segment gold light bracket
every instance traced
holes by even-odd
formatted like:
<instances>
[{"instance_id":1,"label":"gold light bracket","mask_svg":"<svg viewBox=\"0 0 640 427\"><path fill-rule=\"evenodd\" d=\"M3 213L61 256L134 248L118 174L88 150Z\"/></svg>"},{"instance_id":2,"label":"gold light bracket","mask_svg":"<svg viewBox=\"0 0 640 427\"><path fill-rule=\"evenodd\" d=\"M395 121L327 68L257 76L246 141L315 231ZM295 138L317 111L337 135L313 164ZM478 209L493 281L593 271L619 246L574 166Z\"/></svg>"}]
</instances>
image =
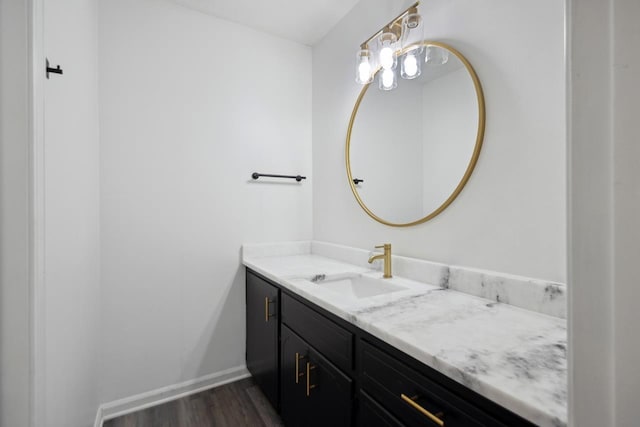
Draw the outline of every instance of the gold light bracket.
<instances>
[{"instance_id":1,"label":"gold light bracket","mask_svg":"<svg viewBox=\"0 0 640 427\"><path fill-rule=\"evenodd\" d=\"M418 1L394 18L388 23L384 26L378 31L366 40L360 45L361 49L367 49L369 43L381 34L389 32L394 33L399 40L401 35L402 29L402 21L404 17L408 15L413 13L417 13L417 8L421 2Z\"/></svg>"}]
</instances>

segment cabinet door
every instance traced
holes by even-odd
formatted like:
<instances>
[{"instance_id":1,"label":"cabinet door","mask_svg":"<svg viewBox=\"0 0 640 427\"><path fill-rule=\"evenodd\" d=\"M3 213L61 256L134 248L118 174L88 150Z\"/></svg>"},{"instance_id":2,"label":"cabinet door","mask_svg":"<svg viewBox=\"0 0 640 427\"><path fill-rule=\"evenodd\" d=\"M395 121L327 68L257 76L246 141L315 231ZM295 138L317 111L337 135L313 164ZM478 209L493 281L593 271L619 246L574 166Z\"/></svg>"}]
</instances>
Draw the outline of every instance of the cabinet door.
<instances>
[{"instance_id":1,"label":"cabinet door","mask_svg":"<svg viewBox=\"0 0 640 427\"><path fill-rule=\"evenodd\" d=\"M247 270L246 283L246 360L248 369L267 398L276 409L279 407L279 391L278 387L279 369L279 350L278 335L279 289Z\"/></svg>"},{"instance_id":2,"label":"cabinet door","mask_svg":"<svg viewBox=\"0 0 640 427\"><path fill-rule=\"evenodd\" d=\"M281 332L281 341L282 345L281 356L281 413L282 419L287 427L303 426L308 427L323 426L346 427L351 425L351 420L353 401L352 380L345 375L301 338L283 324Z\"/></svg>"}]
</instances>

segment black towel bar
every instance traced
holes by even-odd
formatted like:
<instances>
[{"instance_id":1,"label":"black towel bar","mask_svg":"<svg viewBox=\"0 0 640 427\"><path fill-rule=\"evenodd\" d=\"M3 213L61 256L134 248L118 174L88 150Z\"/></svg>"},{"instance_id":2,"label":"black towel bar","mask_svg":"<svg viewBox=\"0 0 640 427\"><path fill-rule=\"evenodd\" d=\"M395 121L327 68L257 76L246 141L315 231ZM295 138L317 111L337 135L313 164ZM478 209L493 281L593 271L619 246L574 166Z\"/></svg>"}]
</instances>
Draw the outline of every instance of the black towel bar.
<instances>
[{"instance_id":1,"label":"black towel bar","mask_svg":"<svg viewBox=\"0 0 640 427\"><path fill-rule=\"evenodd\" d=\"M252 172L252 177L255 181L256 180L261 177L265 177L280 178L294 179L298 182L299 182L307 177L299 175L290 175L268 174L262 174L255 172L253 174Z\"/></svg>"}]
</instances>

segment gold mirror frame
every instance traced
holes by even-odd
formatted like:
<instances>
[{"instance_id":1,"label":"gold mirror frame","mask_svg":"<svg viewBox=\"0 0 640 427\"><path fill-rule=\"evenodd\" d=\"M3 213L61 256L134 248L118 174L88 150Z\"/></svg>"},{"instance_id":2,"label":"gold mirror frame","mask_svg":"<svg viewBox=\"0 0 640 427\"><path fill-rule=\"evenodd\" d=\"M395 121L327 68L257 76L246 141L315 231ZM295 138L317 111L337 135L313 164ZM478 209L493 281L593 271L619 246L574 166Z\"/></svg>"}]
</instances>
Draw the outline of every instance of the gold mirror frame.
<instances>
[{"instance_id":1,"label":"gold mirror frame","mask_svg":"<svg viewBox=\"0 0 640 427\"><path fill-rule=\"evenodd\" d=\"M471 159L461 180L452 193L441 205L428 215L418 220L407 223L394 223L387 221L373 213L365 204L359 195L353 180L350 161L350 150L351 136L355 119L361 102L370 86L375 80L371 83L365 85L362 89L357 99L349 122L345 148L347 176L352 191L358 203L367 214L375 220L383 224L394 227L407 227L423 223L437 216L443 211L457 198L469 179L476 165L482 147L485 129L486 119L486 115L483 91L478 77L469 61L457 50L449 45L444 43L424 40L422 43L423 47L432 46L439 47L448 51L453 54L462 62L472 79L476 91L478 106L478 128L474 150ZM411 49L411 47L402 51L398 52L398 57ZM375 72L374 77L378 73L380 69Z\"/></svg>"}]
</instances>

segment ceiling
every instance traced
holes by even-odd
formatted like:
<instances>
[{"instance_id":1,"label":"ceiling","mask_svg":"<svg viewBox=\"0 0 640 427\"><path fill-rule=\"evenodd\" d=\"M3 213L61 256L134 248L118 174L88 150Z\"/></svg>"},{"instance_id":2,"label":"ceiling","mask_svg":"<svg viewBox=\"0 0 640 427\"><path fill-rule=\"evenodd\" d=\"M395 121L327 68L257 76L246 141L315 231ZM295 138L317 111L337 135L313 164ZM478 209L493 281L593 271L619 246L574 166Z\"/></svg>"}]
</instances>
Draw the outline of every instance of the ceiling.
<instances>
[{"instance_id":1,"label":"ceiling","mask_svg":"<svg viewBox=\"0 0 640 427\"><path fill-rule=\"evenodd\" d=\"M360 0L173 0L182 5L227 20L244 25L294 41L307 45L313 45L322 39L355 5Z\"/></svg>"}]
</instances>

